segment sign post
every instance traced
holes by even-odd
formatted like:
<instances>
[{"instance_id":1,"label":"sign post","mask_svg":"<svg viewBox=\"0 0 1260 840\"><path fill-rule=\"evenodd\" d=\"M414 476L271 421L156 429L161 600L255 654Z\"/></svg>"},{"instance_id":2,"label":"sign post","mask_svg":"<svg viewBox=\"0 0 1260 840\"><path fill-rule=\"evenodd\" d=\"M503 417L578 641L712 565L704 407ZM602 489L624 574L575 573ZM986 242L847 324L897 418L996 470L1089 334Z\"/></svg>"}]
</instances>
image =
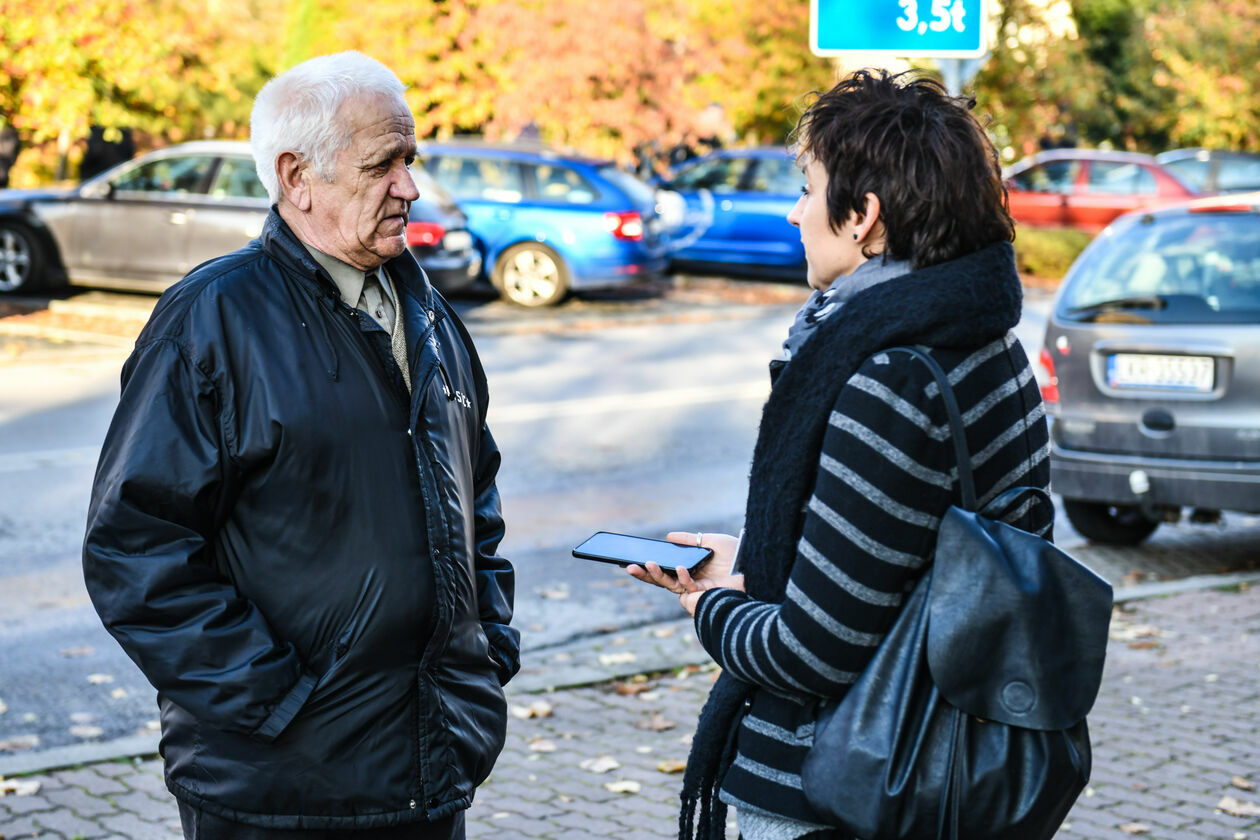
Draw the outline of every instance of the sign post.
<instances>
[{"instance_id":1,"label":"sign post","mask_svg":"<svg viewBox=\"0 0 1260 840\"><path fill-rule=\"evenodd\" d=\"M877 54L899 57L977 58L985 54L984 32L987 22L987 0L811 0L811 49L815 54L827 56L852 53Z\"/></svg>"}]
</instances>

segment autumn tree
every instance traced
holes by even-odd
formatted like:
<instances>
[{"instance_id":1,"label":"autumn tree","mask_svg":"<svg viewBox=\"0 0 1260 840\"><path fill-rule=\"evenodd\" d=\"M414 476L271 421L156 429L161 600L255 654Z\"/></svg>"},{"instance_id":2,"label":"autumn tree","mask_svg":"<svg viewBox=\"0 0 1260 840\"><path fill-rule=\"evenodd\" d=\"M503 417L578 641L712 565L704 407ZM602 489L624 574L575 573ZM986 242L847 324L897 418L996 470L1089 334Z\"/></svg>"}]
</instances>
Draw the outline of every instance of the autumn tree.
<instances>
[{"instance_id":1,"label":"autumn tree","mask_svg":"<svg viewBox=\"0 0 1260 840\"><path fill-rule=\"evenodd\" d=\"M1151 45L1151 56L1158 65L1149 82L1169 95L1166 131L1174 145L1184 147L1200 146L1260 151L1260 7L1252 0L1195 0L1156 7L1146 22L1146 33Z\"/></svg>"},{"instance_id":2,"label":"autumn tree","mask_svg":"<svg viewBox=\"0 0 1260 840\"><path fill-rule=\"evenodd\" d=\"M27 146L52 141L63 163L73 143L86 136L91 125L135 128L171 142L208 133L244 133L250 100L265 74L250 47L266 37L266 3L254 9L247 0L206 0L194 3L172 0L0 0L0 119L16 127Z\"/></svg>"}]
</instances>

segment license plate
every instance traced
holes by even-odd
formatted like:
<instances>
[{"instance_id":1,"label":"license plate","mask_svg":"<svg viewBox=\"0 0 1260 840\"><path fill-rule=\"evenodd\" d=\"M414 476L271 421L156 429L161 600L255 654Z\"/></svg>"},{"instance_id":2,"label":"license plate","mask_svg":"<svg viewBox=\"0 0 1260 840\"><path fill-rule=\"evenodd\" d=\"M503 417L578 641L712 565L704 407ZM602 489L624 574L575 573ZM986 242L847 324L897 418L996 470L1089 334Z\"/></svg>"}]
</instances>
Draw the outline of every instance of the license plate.
<instances>
[{"instance_id":1,"label":"license plate","mask_svg":"<svg viewBox=\"0 0 1260 840\"><path fill-rule=\"evenodd\" d=\"M1212 357L1197 356L1143 354L1113 354L1108 357L1106 369L1107 384L1114 388L1137 388L1205 393L1210 392L1214 385L1214 361Z\"/></svg>"},{"instance_id":2,"label":"license plate","mask_svg":"<svg viewBox=\"0 0 1260 840\"><path fill-rule=\"evenodd\" d=\"M470 233L466 231L449 231L443 238L443 248L450 251L460 251L468 249L472 246L472 238Z\"/></svg>"}]
</instances>

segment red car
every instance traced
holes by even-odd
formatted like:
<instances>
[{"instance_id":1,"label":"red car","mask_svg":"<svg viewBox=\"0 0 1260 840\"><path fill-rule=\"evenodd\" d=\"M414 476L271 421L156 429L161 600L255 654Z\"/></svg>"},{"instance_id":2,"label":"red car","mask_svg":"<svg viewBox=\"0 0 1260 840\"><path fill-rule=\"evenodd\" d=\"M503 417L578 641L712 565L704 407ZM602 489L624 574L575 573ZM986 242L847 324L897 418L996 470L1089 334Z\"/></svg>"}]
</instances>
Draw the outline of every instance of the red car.
<instances>
[{"instance_id":1,"label":"red car","mask_svg":"<svg viewBox=\"0 0 1260 840\"><path fill-rule=\"evenodd\" d=\"M1044 151L1013 165L1005 173L1011 213L1016 222L1030 226L1070 227L1093 232L1099 231L1122 213L1139 208L1166 204L1199 195L1159 164L1154 157L1138 153L1072 149Z\"/></svg>"}]
</instances>

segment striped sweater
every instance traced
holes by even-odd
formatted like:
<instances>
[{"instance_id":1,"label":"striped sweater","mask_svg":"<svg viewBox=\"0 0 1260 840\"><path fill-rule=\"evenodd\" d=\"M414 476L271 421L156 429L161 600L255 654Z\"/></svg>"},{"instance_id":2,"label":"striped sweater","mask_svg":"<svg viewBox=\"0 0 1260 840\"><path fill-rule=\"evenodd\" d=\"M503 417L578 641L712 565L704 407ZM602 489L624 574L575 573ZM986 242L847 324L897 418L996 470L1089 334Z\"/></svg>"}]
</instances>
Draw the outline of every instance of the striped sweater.
<instances>
[{"instance_id":1,"label":"striped sweater","mask_svg":"<svg viewBox=\"0 0 1260 840\"><path fill-rule=\"evenodd\" d=\"M695 623L701 642L726 673L757 688L738 732L738 753L722 785L722 800L740 808L815 822L801 791L800 767L813 737L813 725L822 701L842 697L862 671L898 615L904 598L929 564L942 514L960 500L953 485L957 474L944 405L928 367L906 354L879 352L868 358L845 383L831 408L817 458L817 471L782 603L766 602L733 590L714 590L700 598ZM961 407L981 506L1010 486L1048 486L1048 438L1041 400L1027 357L1011 332L976 348L926 348L947 373ZM1009 518L1019 526L1045 535L1052 524L1049 510L1023 508ZM752 486L749 493L773 492L773 488Z\"/></svg>"}]
</instances>

